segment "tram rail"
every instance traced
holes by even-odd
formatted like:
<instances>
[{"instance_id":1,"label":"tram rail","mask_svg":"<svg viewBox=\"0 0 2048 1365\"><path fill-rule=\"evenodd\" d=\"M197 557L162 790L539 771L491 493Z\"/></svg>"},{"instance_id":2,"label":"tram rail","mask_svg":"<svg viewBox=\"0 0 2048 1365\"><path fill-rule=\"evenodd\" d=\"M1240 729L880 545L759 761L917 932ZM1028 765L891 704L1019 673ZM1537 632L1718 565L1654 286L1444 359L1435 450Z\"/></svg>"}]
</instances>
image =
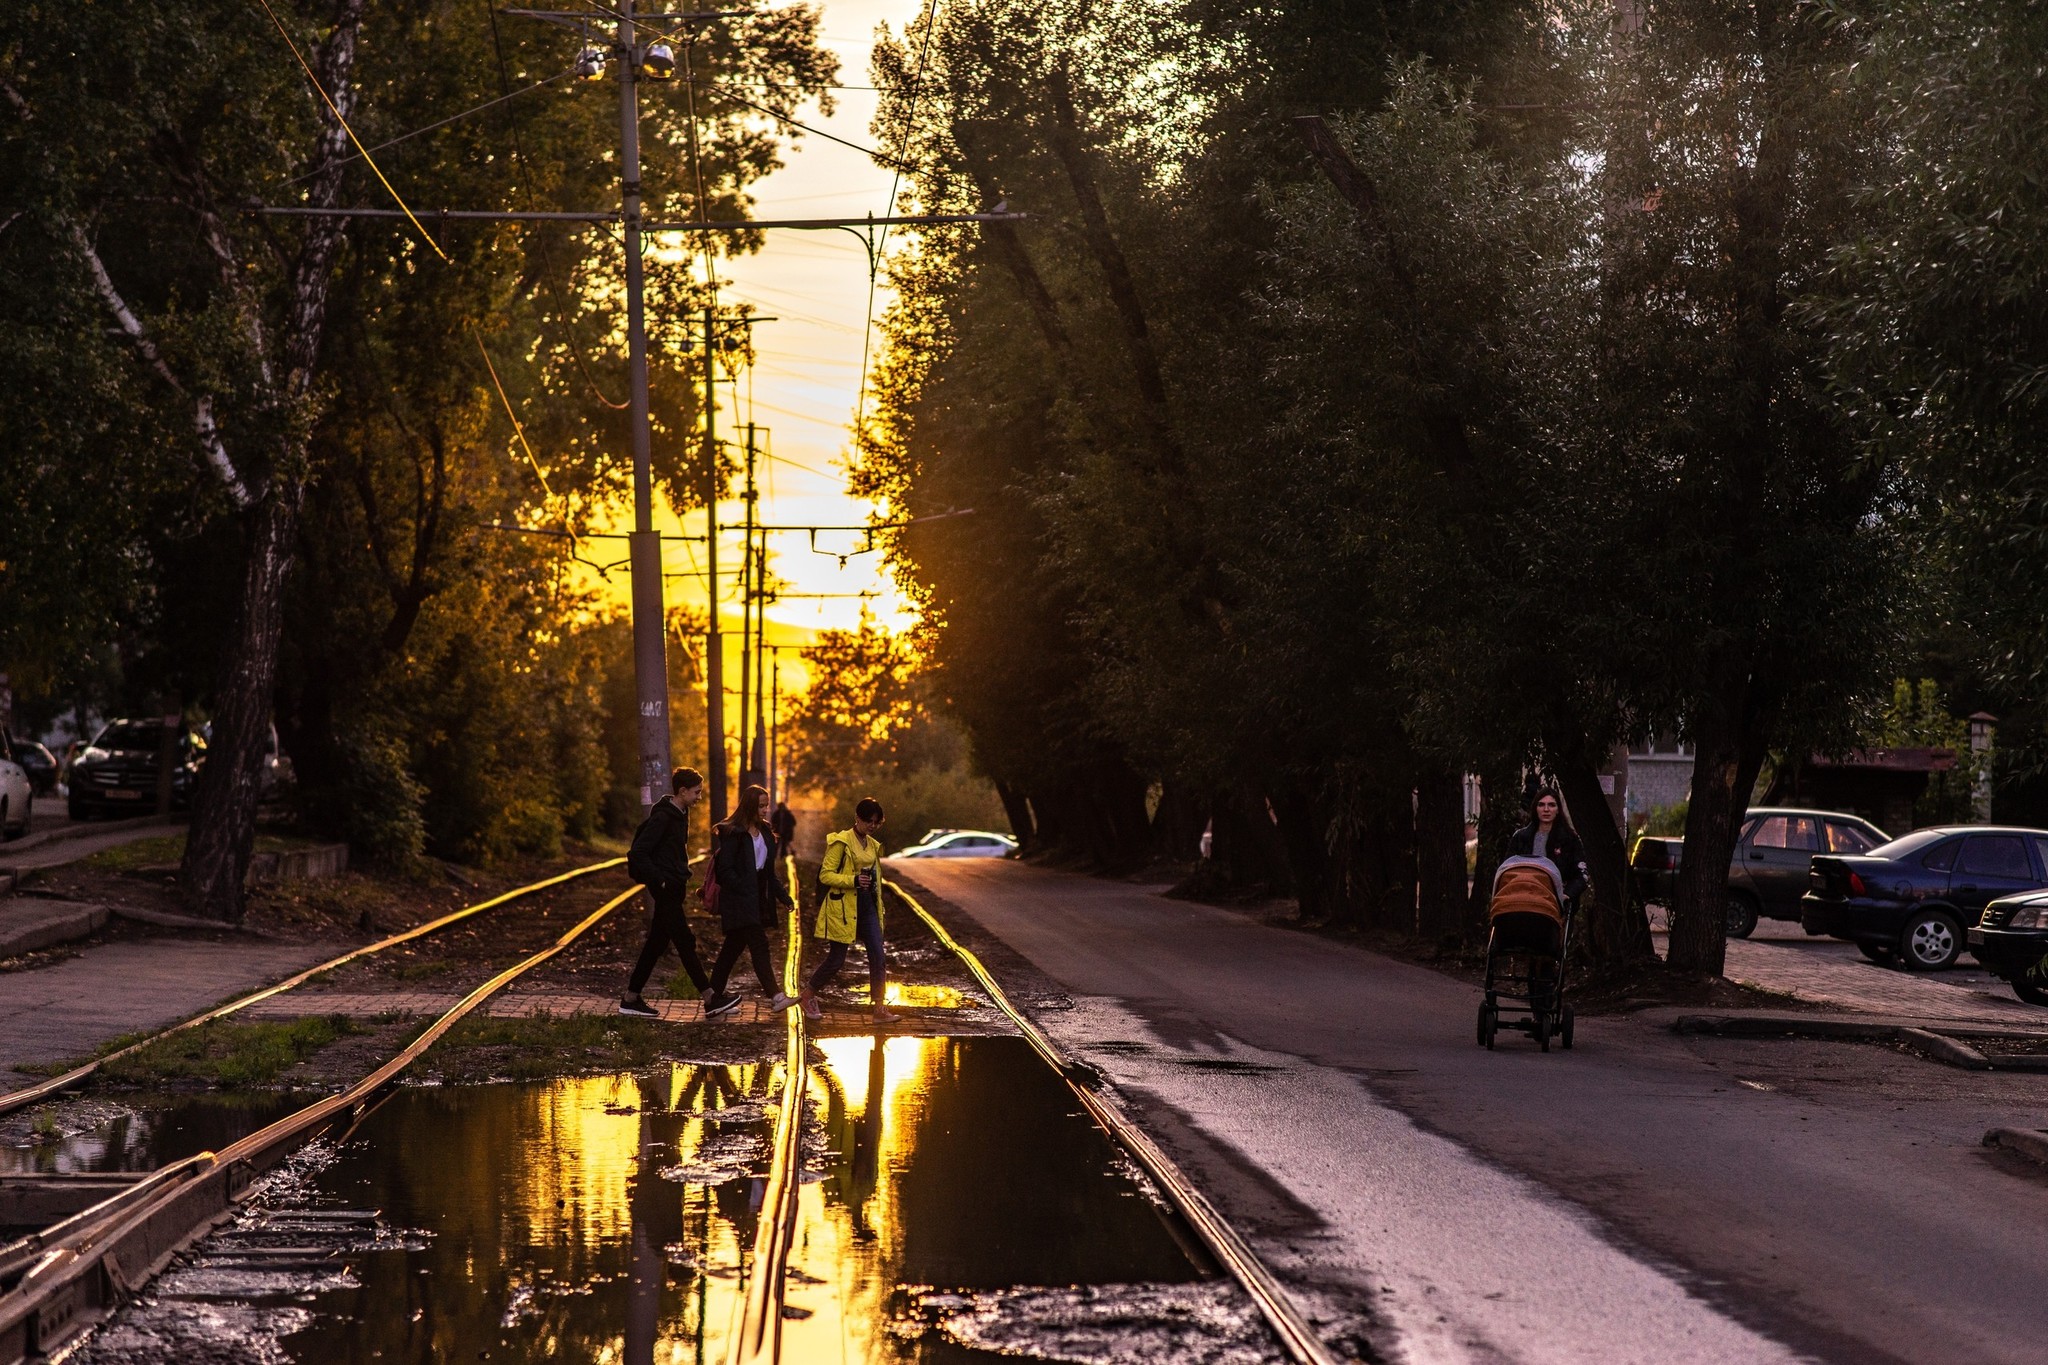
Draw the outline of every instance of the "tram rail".
<instances>
[{"instance_id":1,"label":"tram rail","mask_svg":"<svg viewBox=\"0 0 2048 1365\"><path fill-rule=\"evenodd\" d=\"M28 1365L62 1349L148 1283L178 1252L230 1215L254 1182L325 1125L359 1115L419 1057L455 1025L519 977L555 957L640 892L637 885L612 898L545 947L474 988L402 1050L352 1087L308 1106L214 1153L203 1153L160 1169L98 1204L0 1250L0 1365ZM489 902L407 933L412 937L494 904ZM282 983L242 1004L289 987ZM300 975L302 980L347 958Z\"/></svg>"},{"instance_id":2,"label":"tram rail","mask_svg":"<svg viewBox=\"0 0 2048 1365\"><path fill-rule=\"evenodd\" d=\"M1249 1244L1153 1141L1118 1108L1079 1079L1082 1073L1037 1025L1016 1008L977 955L963 945L899 883L890 880L883 883L925 923L939 941L962 961L989 997L1018 1028L1033 1048L1064 1080L1093 1119L1159 1185L1214 1258L1243 1286L1260 1310L1290 1358L1302 1365L1342 1365L1341 1360L1316 1334L1277 1280Z\"/></svg>"},{"instance_id":3,"label":"tram rail","mask_svg":"<svg viewBox=\"0 0 2048 1365\"><path fill-rule=\"evenodd\" d=\"M624 865L624 858L605 860L517 888L356 949L302 971L272 985L213 1008L33 1086L0 1095L0 1116L21 1109L83 1084L103 1066L184 1031L222 1019L350 963L425 936L489 910L594 873Z\"/></svg>"}]
</instances>

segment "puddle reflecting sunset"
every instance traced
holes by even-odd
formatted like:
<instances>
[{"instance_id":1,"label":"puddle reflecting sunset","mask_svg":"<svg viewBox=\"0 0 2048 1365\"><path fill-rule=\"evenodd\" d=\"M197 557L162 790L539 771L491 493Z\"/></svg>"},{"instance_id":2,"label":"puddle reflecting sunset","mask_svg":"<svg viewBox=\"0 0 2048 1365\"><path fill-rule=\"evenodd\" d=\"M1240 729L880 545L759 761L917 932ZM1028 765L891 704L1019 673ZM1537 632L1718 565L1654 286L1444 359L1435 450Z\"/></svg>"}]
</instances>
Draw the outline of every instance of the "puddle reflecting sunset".
<instances>
[{"instance_id":1,"label":"puddle reflecting sunset","mask_svg":"<svg viewBox=\"0 0 2048 1365\"><path fill-rule=\"evenodd\" d=\"M738 1065L677 1065L638 1075L395 1091L349 1137L303 1168L189 1266L166 1277L159 1300L131 1312L87 1351L86 1361L161 1360L201 1303L211 1339L247 1330L249 1354L310 1362L442 1360L650 1362L723 1360L739 1319L783 1076L780 1060ZM846 1037L814 1042L798 1225L789 1264L784 1360L924 1363L998 1360L937 1325L973 1295L1032 1286L1181 1286L1200 1274L1156 1209L1066 1087L1017 1038ZM133 1135L213 1132L225 1118L204 1112L222 1097L191 1096L99 1147L144 1164ZM235 1260L274 1229L282 1245L332 1247L314 1270L249 1282Z\"/></svg>"}]
</instances>

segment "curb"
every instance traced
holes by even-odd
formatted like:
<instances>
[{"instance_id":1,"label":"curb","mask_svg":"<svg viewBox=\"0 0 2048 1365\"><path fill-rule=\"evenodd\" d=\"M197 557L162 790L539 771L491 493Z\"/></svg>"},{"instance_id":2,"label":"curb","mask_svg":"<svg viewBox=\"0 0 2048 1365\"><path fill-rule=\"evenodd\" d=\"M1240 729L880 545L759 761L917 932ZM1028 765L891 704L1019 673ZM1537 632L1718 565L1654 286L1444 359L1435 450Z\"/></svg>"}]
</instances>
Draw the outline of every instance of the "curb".
<instances>
[{"instance_id":1,"label":"curb","mask_svg":"<svg viewBox=\"0 0 2048 1365\"><path fill-rule=\"evenodd\" d=\"M75 824L67 828L31 834L7 846L0 858L28 852L71 840L156 825L172 826L184 823L182 815L162 817L151 814L127 819Z\"/></svg>"},{"instance_id":2,"label":"curb","mask_svg":"<svg viewBox=\"0 0 2048 1365\"><path fill-rule=\"evenodd\" d=\"M1903 1043L1928 1059L1948 1066L1979 1071L2034 1072L2048 1071L2048 1055L1989 1056L1960 1038L2045 1037L2042 1032L1973 1026L1936 1029L1885 1022L1871 1022L1786 1015L1719 1016L1707 1015L1681 1015L1670 1022L1671 1032L1683 1035L1841 1039Z\"/></svg>"},{"instance_id":3,"label":"curb","mask_svg":"<svg viewBox=\"0 0 2048 1365\"><path fill-rule=\"evenodd\" d=\"M109 915L107 908L96 904L53 902L48 910L27 924L10 930L0 925L0 957L12 957L86 937L106 923Z\"/></svg>"},{"instance_id":4,"label":"curb","mask_svg":"<svg viewBox=\"0 0 2048 1365\"><path fill-rule=\"evenodd\" d=\"M2000 1127L1987 1130L1982 1139L1982 1145L2010 1151L2048 1167L2048 1132Z\"/></svg>"}]
</instances>

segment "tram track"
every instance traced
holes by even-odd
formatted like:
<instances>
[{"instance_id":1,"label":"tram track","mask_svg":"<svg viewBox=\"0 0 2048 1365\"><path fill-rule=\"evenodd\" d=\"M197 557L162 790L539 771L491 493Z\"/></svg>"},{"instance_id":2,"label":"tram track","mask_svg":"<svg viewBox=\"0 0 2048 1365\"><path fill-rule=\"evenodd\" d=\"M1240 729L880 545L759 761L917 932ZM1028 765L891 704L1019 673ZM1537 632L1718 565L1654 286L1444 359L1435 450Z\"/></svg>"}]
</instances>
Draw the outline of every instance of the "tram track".
<instances>
[{"instance_id":1,"label":"tram track","mask_svg":"<svg viewBox=\"0 0 2048 1365\"><path fill-rule=\"evenodd\" d=\"M1260 1311L1288 1358L1300 1365L1344 1365L1341 1359L1322 1341L1251 1246L1166 1154L1119 1109L1084 1082L1085 1070L1071 1062L1051 1039L1013 1004L984 964L898 883L886 880L882 885L904 903L960 961L1041 1058L1060 1076L1096 1124L1157 1184L1212 1258L1242 1287ZM777 1123L741 1320L727 1352L726 1365L774 1365L780 1361L789 1252L795 1230L801 1170L801 1139L809 1036L799 1009L789 1013L785 1089ZM800 911L792 914L785 965L785 989L795 994L801 954L800 896L792 863L790 892Z\"/></svg>"},{"instance_id":2,"label":"tram track","mask_svg":"<svg viewBox=\"0 0 2048 1365\"><path fill-rule=\"evenodd\" d=\"M65 1347L146 1285L179 1252L230 1215L257 1178L330 1123L357 1120L392 1083L451 1028L520 977L557 956L640 892L636 885L610 899L543 948L472 989L399 1052L349 1088L311 1104L215 1152L202 1153L157 1170L89 1208L0 1249L0 1365L27 1365ZM266 998L354 958L421 935L549 885L617 865L614 860L514 891L364 948L165 1032L172 1033Z\"/></svg>"},{"instance_id":3,"label":"tram track","mask_svg":"<svg viewBox=\"0 0 2048 1365\"><path fill-rule=\"evenodd\" d=\"M0 1095L0 1116L16 1111L83 1085L102 1067L177 1034L232 1015L353 962L418 939L482 913L595 873L624 865L624 859L608 859L514 889L366 945L306 969L272 985L213 1008L33 1086Z\"/></svg>"},{"instance_id":4,"label":"tram track","mask_svg":"<svg viewBox=\"0 0 2048 1365\"><path fill-rule=\"evenodd\" d=\"M1019 1030L1036 1053L1061 1077L1091 1117L1158 1185L1218 1263L1244 1288L1261 1312L1290 1359L1301 1365L1344 1365L1341 1359L1316 1334L1274 1275L1248 1243L1174 1163L1124 1112L1083 1081L1088 1072L1071 1061L1034 1022L1017 1009L983 963L896 881L882 883L920 918L942 945L959 958L993 1002Z\"/></svg>"}]
</instances>

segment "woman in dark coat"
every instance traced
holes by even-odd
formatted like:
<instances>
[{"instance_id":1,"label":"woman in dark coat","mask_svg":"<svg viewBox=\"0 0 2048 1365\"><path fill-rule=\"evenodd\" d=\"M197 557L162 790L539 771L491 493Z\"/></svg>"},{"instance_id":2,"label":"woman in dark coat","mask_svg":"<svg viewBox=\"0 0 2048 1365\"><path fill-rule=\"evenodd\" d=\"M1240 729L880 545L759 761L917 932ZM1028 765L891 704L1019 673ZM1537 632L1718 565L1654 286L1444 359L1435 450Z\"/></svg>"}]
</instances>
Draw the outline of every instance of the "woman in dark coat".
<instances>
[{"instance_id":1,"label":"woman in dark coat","mask_svg":"<svg viewBox=\"0 0 2048 1365\"><path fill-rule=\"evenodd\" d=\"M1566 898L1576 900L1589 883L1582 844L1565 812L1561 798L1555 788L1543 787L1538 790L1533 806L1533 822L1516 831L1510 840L1509 852L1517 856L1547 858L1557 867Z\"/></svg>"},{"instance_id":2,"label":"woman in dark coat","mask_svg":"<svg viewBox=\"0 0 2048 1365\"><path fill-rule=\"evenodd\" d=\"M1585 889L1589 880L1582 844L1566 814L1560 794L1552 787L1539 788L1533 803L1531 823L1514 832L1508 850L1516 856L1547 858L1557 868L1566 901L1575 902ZM1530 1004L1538 1013L1547 1008L1554 979L1555 959L1544 960L1540 955L1532 959L1530 969Z\"/></svg>"},{"instance_id":3,"label":"woman in dark coat","mask_svg":"<svg viewBox=\"0 0 2048 1365\"><path fill-rule=\"evenodd\" d=\"M712 873L719 888L717 907L725 937L711 974L710 992L703 1003L706 1016L724 1014L738 1007L739 997L725 988L742 951L751 953L754 970L771 1010L787 1009L798 1003L779 986L764 920L770 906L793 908L789 895L775 875L776 839L767 822L765 788L748 785L730 819L713 828Z\"/></svg>"}]
</instances>

